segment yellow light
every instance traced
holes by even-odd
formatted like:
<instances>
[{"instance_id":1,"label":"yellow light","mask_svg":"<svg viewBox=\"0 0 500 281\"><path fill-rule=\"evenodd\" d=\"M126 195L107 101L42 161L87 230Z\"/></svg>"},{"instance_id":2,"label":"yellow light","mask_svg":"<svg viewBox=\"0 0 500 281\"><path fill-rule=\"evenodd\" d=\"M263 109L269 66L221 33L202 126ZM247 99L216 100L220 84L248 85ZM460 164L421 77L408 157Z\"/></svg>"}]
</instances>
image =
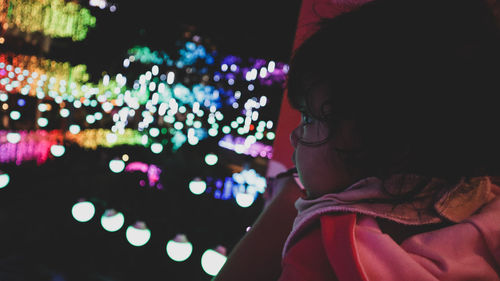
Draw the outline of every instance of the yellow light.
<instances>
[{"instance_id":1,"label":"yellow light","mask_svg":"<svg viewBox=\"0 0 500 281\"><path fill-rule=\"evenodd\" d=\"M4 103L2 106L3 111L4 110L7 110L9 108L8 104Z\"/></svg>"}]
</instances>

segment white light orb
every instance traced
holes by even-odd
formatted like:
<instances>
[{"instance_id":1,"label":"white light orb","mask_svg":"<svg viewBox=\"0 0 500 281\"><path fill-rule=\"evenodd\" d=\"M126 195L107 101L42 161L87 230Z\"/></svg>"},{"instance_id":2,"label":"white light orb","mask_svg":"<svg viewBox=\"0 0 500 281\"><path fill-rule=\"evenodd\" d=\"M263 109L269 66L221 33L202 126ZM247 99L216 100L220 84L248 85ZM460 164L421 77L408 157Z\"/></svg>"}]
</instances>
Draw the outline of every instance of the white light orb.
<instances>
[{"instance_id":1,"label":"white light orb","mask_svg":"<svg viewBox=\"0 0 500 281\"><path fill-rule=\"evenodd\" d=\"M159 143L153 143L150 148L153 153L158 154L162 152L163 150L163 145Z\"/></svg>"},{"instance_id":2,"label":"white light orb","mask_svg":"<svg viewBox=\"0 0 500 281\"><path fill-rule=\"evenodd\" d=\"M254 201L255 197L254 195L247 193L237 193L235 197L236 203L241 207L246 208L252 205Z\"/></svg>"},{"instance_id":3,"label":"white light orb","mask_svg":"<svg viewBox=\"0 0 500 281\"><path fill-rule=\"evenodd\" d=\"M72 124L74 125L70 125L69 128L70 133L75 134L75 135L79 133L80 131L80 127L78 125Z\"/></svg>"},{"instance_id":4,"label":"white light orb","mask_svg":"<svg viewBox=\"0 0 500 281\"><path fill-rule=\"evenodd\" d=\"M10 178L8 174L4 173L1 170L0 172L0 189L4 188L5 187L9 184L10 180Z\"/></svg>"},{"instance_id":5,"label":"white light orb","mask_svg":"<svg viewBox=\"0 0 500 281\"><path fill-rule=\"evenodd\" d=\"M126 231L126 237L128 242L132 245L137 247L145 245L149 240L151 235L150 231L146 226L144 222L136 222L135 224L128 227Z\"/></svg>"},{"instance_id":6,"label":"white light orb","mask_svg":"<svg viewBox=\"0 0 500 281\"><path fill-rule=\"evenodd\" d=\"M270 140L274 140L275 136L276 135L272 132L268 132L266 135L266 137Z\"/></svg>"},{"instance_id":7,"label":"white light orb","mask_svg":"<svg viewBox=\"0 0 500 281\"><path fill-rule=\"evenodd\" d=\"M70 115L70 111L66 108L62 108L60 111L60 116L64 118L68 117Z\"/></svg>"},{"instance_id":8,"label":"white light orb","mask_svg":"<svg viewBox=\"0 0 500 281\"><path fill-rule=\"evenodd\" d=\"M200 179L193 179L189 184L189 188L192 193L196 195L199 195L203 193L206 189L206 183Z\"/></svg>"},{"instance_id":9,"label":"white light orb","mask_svg":"<svg viewBox=\"0 0 500 281\"><path fill-rule=\"evenodd\" d=\"M95 213L95 208L93 204L91 202L87 201L81 201L75 204L74 204L71 211L74 218L76 220L80 222L87 222L92 219Z\"/></svg>"},{"instance_id":10,"label":"white light orb","mask_svg":"<svg viewBox=\"0 0 500 281\"><path fill-rule=\"evenodd\" d=\"M118 212L113 209L110 209L105 211L101 218L101 224L104 229L109 232L115 232L119 230L122 227L124 223L124 215L120 212Z\"/></svg>"},{"instance_id":11,"label":"white light orb","mask_svg":"<svg viewBox=\"0 0 500 281\"><path fill-rule=\"evenodd\" d=\"M178 234L173 240L169 240L167 243L166 247L166 251L169 257L173 260L177 262L181 262L187 260L191 255L193 248L192 244L188 241L186 236L182 234Z\"/></svg>"},{"instance_id":12,"label":"white light orb","mask_svg":"<svg viewBox=\"0 0 500 281\"><path fill-rule=\"evenodd\" d=\"M94 113L94 116L95 120L101 120L103 118L103 114L101 112L98 112Z\"/></svg>"},{"instance_id":13,"label":"white light orb","mask_svg":"<svg viewBox=\"0 0 500 281\"><path fill-rule=\"evenodd\" d=\"M114 159L109 162L109 167L111 171L115 173L119 173L123 171L125 167L125 162L122 160L118 159Z\"/></svg>"},{"instance_id":14,"label":"white light orb","mask_svg":"<svg viewBox=\"0 0 500 281\"><path fill-rule=\"evenodd\" d=\"M10 118L13 120L19 120L21 116L21 113L18 111L12 111L10 114Z\"/></svg>"},{"instance_id":15,"label":"white light orb","mask_svg":"<svg viewBox=\"0 0 500 281\"><path fill-rule=\"evenodd\" d=\"M218 251L210 249L207 249L203 254L201 258L201 264L204 271L208 274L212 276L216 276L226 261L227 257L223 254Z\"/></svg>"},{"instance_id":16,"label":"white light orb","mask_svg":"<svg viewBox=\"0 0 500 281\"><path fill-rule=\"evenodd\" d=\"M205 156L205 161L208 165L212 166L215 165L218 161L218 159L217 155L213 154L214 153L210 153Z\"/></svg>"},{"instance_id":17,"label":"white light orb","mask_svg":"<svg viewBox=\"0 0 500 281\"><path fill-rule=\"evenodd\" d=\"M50 151L53 156L58 157L62 156L65 152L65 147L62 145L53 145L50 147Z\"/></svg>"},{"instance_id":18,"label":"white light orb","mask_svg":"<svg viewBox=\"0 0 500 281\"><path fill-rule=\"evenodd\" d=\"M156 137L160 134L160 130L157 128L151 128L149 131L149 132L152 137Z\"/></svg>"},{"instance_id":19,"label":"white light orb","mask_svg":"<svg viewBox=\"0 0 500 281\"><path fill-rule=\"evenodd\" d=\"M87 123L91 124L95 123L96 120L94 115L87 115L86 118Z\"/></svg>"},{"instance_id":20,"label":"white light orb","mask_svg":"<svg viewBox=\"0 0 500 281\"><path fill-rule=\"evenodd\" d=\"M38 118L37 122L40 127L46 127L48 124L48 119L43 117L39 117L41 118Z\"/></svg>"},{"instance_id":21,"label":"white light orb","mask_svg":"<svg viewBox=\"0 0 500 281\"><path fill-rule=\"evenodd\" d=\"M15 144L16 143L20 142L21 138L21 135L18 133L7 133L6 137L8 142L11 143Z\"/></svg>"}]
</instances>

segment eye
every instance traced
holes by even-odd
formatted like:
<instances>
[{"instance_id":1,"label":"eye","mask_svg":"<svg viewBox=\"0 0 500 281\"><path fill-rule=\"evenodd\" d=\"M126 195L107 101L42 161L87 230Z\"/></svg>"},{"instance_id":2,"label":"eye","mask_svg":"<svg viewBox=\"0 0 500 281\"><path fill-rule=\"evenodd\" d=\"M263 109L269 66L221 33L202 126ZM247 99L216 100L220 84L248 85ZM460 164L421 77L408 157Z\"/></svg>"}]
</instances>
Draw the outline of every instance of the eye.
<instances>
[{"instance_id":1,"label":"eye","mask_svg":"<svg viewBox=\"0 0 500 281\"><path fill-rule=\"evenodd\" d=\"M302 124L311 124L313 122L313 118L306 112L301 112L302 120Z\"/></svg>"}]
</instances>

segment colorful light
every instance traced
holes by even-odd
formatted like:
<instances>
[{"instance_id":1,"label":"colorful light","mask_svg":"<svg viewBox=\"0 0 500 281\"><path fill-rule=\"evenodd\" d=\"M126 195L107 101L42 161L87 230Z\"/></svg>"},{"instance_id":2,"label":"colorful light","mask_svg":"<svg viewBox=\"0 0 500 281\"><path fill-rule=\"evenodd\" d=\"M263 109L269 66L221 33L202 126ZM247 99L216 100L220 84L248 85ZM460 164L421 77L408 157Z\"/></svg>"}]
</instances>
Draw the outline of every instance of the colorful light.
<instances>
[{"instance_id":1,"label":"colorful light","mask_svg":"<svg viewBox=\"0 0 500 281\"><path fill-rule=\"evenodd\" d=\"M0 9L0 18L6 19L8 24L14 25L21 31L30 33L37 32L41 32L50 37L71 37L74 41L83 40L86 36L89 28L95 26L96 18L92 16L89 10L73 2L66 2L62 0L48 0L42 1L28 0L8 0L9 9Z\"/></svg>"}]
</instances>

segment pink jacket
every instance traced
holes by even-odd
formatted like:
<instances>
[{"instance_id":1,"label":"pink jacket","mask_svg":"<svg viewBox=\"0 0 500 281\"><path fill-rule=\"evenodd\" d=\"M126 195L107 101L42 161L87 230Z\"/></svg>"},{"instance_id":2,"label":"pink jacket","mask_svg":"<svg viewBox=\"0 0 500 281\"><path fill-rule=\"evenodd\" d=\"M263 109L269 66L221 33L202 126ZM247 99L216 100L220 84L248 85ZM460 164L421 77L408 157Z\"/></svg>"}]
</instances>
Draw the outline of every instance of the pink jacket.
<instances>
[{"instance_id":1,"label":"pink jacket","mask_svg":"<svg viewBox=\"0 0 500 281\"><path fill-rule=\"evenodd\" d=\"M383 183L378 178L369 178L361 180L342 192L328 195L312 200L299 199L296 204L299 213L283 250L284 260L289 264L293 246L302 247L300 255L308 255L307 250L312 245L319 245L323 249L326 262L333 269L336 277L310 279L289 273L291 266L285 266L281 280L345 280L382 280L386 281L415 280L500 280L500 187L492 184L489 178L483 177L461 182L436 198L428 197L421 197L410 203L399 205L395 208L390 204L374 203L366 202L372 199L390 198L384 190L390 191L401 183L399 175ZM385 218L405 225L419 225L439 223L445 221L454 223L450 226L412 236L399 244L380 230L375 217ZM446 183L434 178L423 190L423 195ZM404 188L409 188L421 178L411 175ZM319 225L321 234L312 238L315 232L310 231L313 225ZM310 253L310 258L314 260L316 253ZM309 243L305 248L303 243Z\"/></svg>"}]
</instances>

